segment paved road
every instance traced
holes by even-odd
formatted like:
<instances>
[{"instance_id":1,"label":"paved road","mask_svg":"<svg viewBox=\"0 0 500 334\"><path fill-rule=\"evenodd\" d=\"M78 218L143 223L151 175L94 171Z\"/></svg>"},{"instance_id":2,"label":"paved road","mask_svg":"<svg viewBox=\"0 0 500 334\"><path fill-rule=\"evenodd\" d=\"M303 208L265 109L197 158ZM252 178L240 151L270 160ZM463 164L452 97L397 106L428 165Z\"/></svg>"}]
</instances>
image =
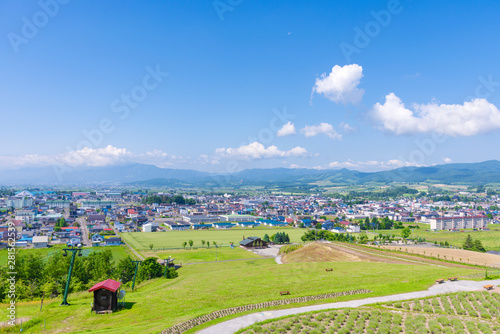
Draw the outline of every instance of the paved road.
<instances>
[{"instance_id":1,"label":"paved road","mask_svg":"<svg viewBox=\"0 0 500 334\"><path fill-rule=\"evenodd\" d=\"M89 239L89 235L87 226L87 222L85 217L80 217L76 219L78 220L76 221L80 224L80 228L82 233L82 241L84 246L88 247L92 246L92 244Z\"/></svg>"},{"instance_id":2,"label":"paved road","mask_svg":"<svg viewBox=\"0 0 500 334\"><path fill-rule=\"evenodd\" d=\"M428 290L380 297L374 297L344 302L330 303L326 304L309 306L280 310L272 311L266 311L247 315L220 323L197 332L200 334L230 334L234 333L238 330L252 325L265 320L278 318L284 316L302 313L312 311L324 310L349 307L354 307L381 302L397 301L427 297L441 294L465 291L484 290L483 285L490 284L496 285L500 284L500 279L496 280L478 282L474 281L464 281L448 282L431 286Z\"/></svg>"}]
</instances>

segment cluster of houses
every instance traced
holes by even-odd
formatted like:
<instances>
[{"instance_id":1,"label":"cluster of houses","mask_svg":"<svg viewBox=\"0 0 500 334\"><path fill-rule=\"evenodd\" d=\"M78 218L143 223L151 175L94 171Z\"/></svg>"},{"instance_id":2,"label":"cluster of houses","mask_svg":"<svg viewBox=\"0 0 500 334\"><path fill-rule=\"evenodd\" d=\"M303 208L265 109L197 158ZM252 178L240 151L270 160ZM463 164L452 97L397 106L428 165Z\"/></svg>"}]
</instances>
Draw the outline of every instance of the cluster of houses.
<instances>
[{"instance_id":1,"label":"cluster of houses","mask_svg":"<svg viewBox=\"0 0 500 334\"><path fill-rule=\"evenodd\" d=\"M0 248L5 247L8 240L8 226L15 226L16 247L22 247L43 248L58 244L65 244L71 246L76 246L80 244L85 244L84 235L92 236L86 244L97 246L116 245L121 244L121 239L117 237L106 221L106 215L112 212L117 205L117 200L122 202L121 193L115 194L107 192L99 195L96 199L95 194L75 192L61 195L51 191L22 191L14 195L0 199ZM82 226L79 218L83 218L88 223L87 227ZM102 196L111 196L115 200L108 200ZM88 230L83 231L84 227Z\"/></svg>"},{"instance_id":2,"label":"cluster of houses","mask_svg":"<svg viewBox=\"0 0 500 334\"><path fill-rule=\"evenodd\" d=\"M299 228L319 227L337 233L356 233L361 231L361 226L356 222L361 220L386 217L392 220L410 223L417 222L429 223L432 230L483 229L487 227L487 223L499 223L500 196L477 196L467 193L460 193L451 200L441 200L438 195L433 198L400 198L395 200L363 201L358 204L347 203L340 199L322 195L302 196L268 195L255 196L226 194L222 195L190 195L184 197L194 199L195 205L170 203L142 204L144 199L151 194L122 192L105 190L89 192L58 192L48 191L22 191L0 198L0 247L7 241L7 228L9 224L15 226L18 247L34 247L38 248L60 243L73 245L82 244L97 246L116 245L122 242L115 232L153 232L171 230L244 228L293 226ZM462 203L456 199L467 195L469 200ZM62 217L65 221L64 226L57 226ZM175 194L157 193L168 196ZM83 218L86 224L81 224Z\"/></svg>"}]
</instances>

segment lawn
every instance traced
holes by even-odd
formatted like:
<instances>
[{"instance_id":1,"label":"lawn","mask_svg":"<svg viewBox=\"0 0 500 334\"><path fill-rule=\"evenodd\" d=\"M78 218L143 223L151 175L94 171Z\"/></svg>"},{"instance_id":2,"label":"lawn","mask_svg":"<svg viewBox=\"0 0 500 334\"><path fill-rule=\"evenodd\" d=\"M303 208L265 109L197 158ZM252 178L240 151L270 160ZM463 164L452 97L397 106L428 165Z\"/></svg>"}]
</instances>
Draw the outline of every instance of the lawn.
<instances>
[{"instance_id":1,"label":"lawn","mask_svg":"<svg viewBox=\"0 0 500 334\"><path fill-rule=\"evenodd\" d=\"M96 251L108 249L112 250L113 257L116 263L120 260L128 256L134 257L130 251L126 246L108 246L106 247L97 247L83 248L82 252L83 256L89 255L92 251ZM37 249L19 249L19 254L23 254L31 252L40 254L44 257L48 257L53 253L61 250L67 247L64 245L57 245L49 248ZM0 266L5 267L7 263L8 250L0 250Z\"/></svg>"},{"instance_id":2,"label":"lawn","mask_svg":"<svg viewBox=\"0 0 500 334\"><path fill-rule=\"evenodd\" d=\"M393 294L427 289L439 277L457 276L475 272L470 270L434 267L422 265L403 265L365 262L303 263L277 265L272 259L213 263L185 266L179 270L179 278L173 280L157 279L140 284L134 292L128 291L126 296L127 308L115 313L106 315L90 315L90 308L92 294L85 292L70 295L68 300L72 305L68 307L59 306L61 299L45 301L41 312L39 301L18 303L17 308L17 317L30 317L39 323L25 332L43 332L43 322L46 321L46 332L55 333L156 333L177 323L218 310L231 307L285 298L279 295L279 291L287 290L291 292L291 297L297 297L364 288L370 289L372 293L354 296L348 296L318 301L320 303ZM7 304L0 306L0 318L6 319ZM331 272L325 272L325 266L333 268Z\"/></svg>"},{"instance_id":3,"label":"lawn","mask_svg":"<svg viewBox=\"0 0 500 334\"><path fill-rule=\"evenodd\" d=\"M251 252L238 247L232 249L229 247L223 247L215 249L214 247L189 249L184 250L153 251L142 251L141 254L145 257L155 256L164 259L170 256L175 259L175 264L181 263L185 264L190 263L204 262L215 261L217 254L217 261L238 260L244 259L261 258L263 257Z\"/></svg>"},{"instance_id":4,"label":"lawn","mask_svg":"<svg viewBox=\"0 0 500 334\"><path fill-rule=\"evenodd\" d=\"M447 242L451 245L457 247L462 247L468 233L474 239L480 239L486 250L493 250L498 251L500 248L500 225L491 224L489 225L490 231L481 231L465 230L462 232L438 231L427 231L424 229L413 229L413 238L419 238L417 237L425 238L427 242ZM402 230L398 229L399 230L380 230L379 233L386 234L392 234L400 237Z\"/></svg>"},{"instance_id":5,"label":"lawn","mask_svg":"<svg viewBox=\"0 0 500 334\"><path fill-rule=\"evenodd\" d=\"M289 234L292 243L296 243L301 242L301 236L305 234L306 229L293 228L287 227L285 228L268 228L215 230L194 230L178 231L156 232L152 233L138 232L121 233L120 236L129 244L136 249L143 250L148 250L152 243L154 249L171 248L183 248L182 243L190 240L194 240L194 247L202 247L201 240L210 241L211 245L214 241L227 247L232 241L237 247L239 242L245 237L254 236L263 238L266 233L270 236L278 232L285 232Z\"/></svg>"}]
</instances>

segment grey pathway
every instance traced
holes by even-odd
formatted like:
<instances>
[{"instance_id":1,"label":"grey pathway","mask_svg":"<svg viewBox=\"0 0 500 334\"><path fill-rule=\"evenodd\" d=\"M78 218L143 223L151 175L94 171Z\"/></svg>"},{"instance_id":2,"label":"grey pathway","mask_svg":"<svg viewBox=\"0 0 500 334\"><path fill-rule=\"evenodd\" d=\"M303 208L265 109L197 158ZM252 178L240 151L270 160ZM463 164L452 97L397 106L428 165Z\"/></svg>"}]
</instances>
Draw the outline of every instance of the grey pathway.
<instances>
[{"instance_id":1,"label":"grey pathway","mask_svg":"<svg viewBox=\"0 0 500 334\"><path fill-rule=\"evenodd\" d=\"M482 290L484 285L491 284L496 285L500 284L500 279L497 280L483 281L479 282L473 281L463 281L447 282L440 284L436 284L432 286L427 290L379 297L374 297L356 300L301 307L288 309L260 312L247 315L220 323L197 332L201 334L231 334L242 328L247 327L255 323L269 319L279 318L279 317L313 311L350 307L356 307L364 305L382 302L397 301L427 297L442 294L463 291Z\"/></svg>"},{"instance_id":2,"label":"grey pathway","mask_svg":"<svg viewBox=\"0 0 500 334\"><path fill-rule=\"evenodd\" d=\"M144 257L141 255L132 247L122 238L121 237L122 242L126 245L139 260L144 261ZM112 227L114 231L117 236L120 236L119 232L113 225Z\"/></svg>"}]
</instances>

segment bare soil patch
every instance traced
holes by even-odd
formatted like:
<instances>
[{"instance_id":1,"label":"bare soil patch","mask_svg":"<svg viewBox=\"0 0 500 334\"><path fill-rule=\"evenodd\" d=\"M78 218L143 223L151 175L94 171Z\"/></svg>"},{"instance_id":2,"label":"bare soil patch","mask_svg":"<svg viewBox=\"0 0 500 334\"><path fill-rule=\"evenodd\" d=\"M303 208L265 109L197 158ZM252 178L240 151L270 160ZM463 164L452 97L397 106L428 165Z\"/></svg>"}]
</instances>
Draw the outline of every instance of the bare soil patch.
<instances>
[{"instance_id":1,"label":"bare soil patch","mask_svg":"<svg viewBox=\"0 0 500 334\"><path fill-rule=\"evenodd\" d=\"M414 247L402 245L400 246L380 246L380 248L399 251L400 250L409 254L416 254L448 260L473 265L483 265L493 267L500 267L500 256L498 255L471 251L458 249L431 247Z\"/></svg>"},{"instance_id":2,"label":"bare soil patch","mask_svg":"<svg viewBox=\"0 0 500 334\"><path fill-rule=\"evenodd\" d=\"M317 242L306 245L305 247L284 255L282 258L282 263L314 262L380 262L398 264L412 264L410 262L383 254L378 255L373 253L369 250L359 250L340 244L324 243Z\"/></svg>"}]
</instances>

